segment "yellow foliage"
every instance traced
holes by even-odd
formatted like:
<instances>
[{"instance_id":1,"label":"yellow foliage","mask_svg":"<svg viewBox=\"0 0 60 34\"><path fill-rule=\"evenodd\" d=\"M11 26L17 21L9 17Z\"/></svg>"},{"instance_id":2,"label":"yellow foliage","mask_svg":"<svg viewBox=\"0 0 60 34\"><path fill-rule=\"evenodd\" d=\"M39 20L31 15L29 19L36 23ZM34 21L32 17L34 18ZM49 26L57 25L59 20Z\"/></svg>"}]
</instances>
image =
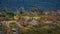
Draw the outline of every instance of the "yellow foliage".
<instances>
[{"instance_id":1,"label":"yellow foliage","mask_svg":"<svg viewBox=\"0 0 60 34\"><path fill-rule=\"evenodd\" d=\"M19 16L14 16L14 19L17 20L19 19Z\"/></svg>"}]
</instances>

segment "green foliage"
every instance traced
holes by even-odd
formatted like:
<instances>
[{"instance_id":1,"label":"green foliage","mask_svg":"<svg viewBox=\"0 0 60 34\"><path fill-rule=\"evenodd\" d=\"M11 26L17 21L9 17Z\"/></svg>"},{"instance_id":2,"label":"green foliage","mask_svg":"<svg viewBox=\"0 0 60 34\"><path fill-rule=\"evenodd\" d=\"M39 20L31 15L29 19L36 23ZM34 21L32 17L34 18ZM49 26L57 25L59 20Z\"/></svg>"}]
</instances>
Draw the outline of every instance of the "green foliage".
<instances>
[{"instance_id":1,"label":"green foliage","mask_svg":"<svg viewBox=\"0 0 60 34\"><path fill-rule=\"evenodd\" d=\"M47 19L43 16L40 16L41 21L42 20L43 20Z\"/></svg>"},{"instance_id":2,"label":"green foliage","mask_svg":"<svg viewBox=\"0 0 60 34\"><path fill-rule=\"evenodd\" d=\"M3 15L0 15L0 17L5 17L4 13Z\"/></svg>"},{"instance_id":3,"label":"green foliage","mask_svg":"<svg viewBox=\"0 0 60 34\"><path fill-rule=\"evenodd\" d=\"M20 10L20 14L23 14L22 10L21 12Z\"/></svg>"},{"instance_id":4,"label":"green foliage","mask_svg":"<svg viewBox=\"0 0 60 34\"><path fill-rule=\"evenodd\" d=\"M5 15L9 18L12 18L14 15L14 13L10 12Z\"/></svg>"},{"instance_id":5,"label":"green foliage","mask_svg":"<svg viewBox=\"0 0 60 34\"><path fill-rule=\"evenodd\" d=\"M15 23L10 23L10 27L12 28L16 28L17 27Z\"/></svg>"}]
</instances>

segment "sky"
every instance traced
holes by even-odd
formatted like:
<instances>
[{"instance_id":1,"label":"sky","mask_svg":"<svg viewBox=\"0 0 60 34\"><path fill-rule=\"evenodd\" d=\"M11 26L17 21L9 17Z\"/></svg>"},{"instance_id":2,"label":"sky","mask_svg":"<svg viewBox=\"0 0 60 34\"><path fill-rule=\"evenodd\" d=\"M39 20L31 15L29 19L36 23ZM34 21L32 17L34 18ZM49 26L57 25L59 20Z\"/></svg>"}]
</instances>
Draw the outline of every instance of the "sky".
<instances>
[{"instance_id":1,"label":"sky","mask_svg":"<svg viewBox=\"0 0 60 34\"><path fill-rule=\"evenodd\" d=\"M25 10L32 10L32 6L36 6L41 9L44 10L51 10L56 9L60 10L60 0L0 0L0 9L6 9L7 8L9 10L15 11L20 9L18 8L24 7Z\"/></svg>"}]
</instances>

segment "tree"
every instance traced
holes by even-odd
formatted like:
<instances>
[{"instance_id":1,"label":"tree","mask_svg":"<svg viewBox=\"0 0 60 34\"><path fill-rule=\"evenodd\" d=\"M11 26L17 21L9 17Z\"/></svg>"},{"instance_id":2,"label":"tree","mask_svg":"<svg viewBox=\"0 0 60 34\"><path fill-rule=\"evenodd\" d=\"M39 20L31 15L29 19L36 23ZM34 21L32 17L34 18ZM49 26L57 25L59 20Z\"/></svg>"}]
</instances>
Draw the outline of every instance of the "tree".
<instances>
[{"instance_id":1,"label":"tree","mask_svg":"<svg viewBox=\"0 0 60 34\"><path fill-rule=\"evenodd\" d=\"M14 13L10 12L9 12L5 15L9 17L7 18L11 18L14 17Z\"/></svg>"}]
</instances>

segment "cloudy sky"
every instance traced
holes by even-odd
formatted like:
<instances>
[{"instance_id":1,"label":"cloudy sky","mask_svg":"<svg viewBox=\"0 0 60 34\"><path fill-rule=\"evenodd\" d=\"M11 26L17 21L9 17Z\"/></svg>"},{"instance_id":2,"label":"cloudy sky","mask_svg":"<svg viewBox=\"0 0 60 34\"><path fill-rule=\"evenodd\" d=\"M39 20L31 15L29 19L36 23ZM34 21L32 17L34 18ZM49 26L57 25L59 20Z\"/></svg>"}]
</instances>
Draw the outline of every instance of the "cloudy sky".
<instances>
[{"instance_id":1,"label":"cloudy sky","mask_svg":"<svg viewBox=\"0 0 60 34\"><path fill-rule=\"evenodd\" d=\"M45 10L51 10L56 9L60 10L60 0L0 0L0 9L3 9L7 7L10 11L11 10L16 11L14 10L18 9L23 6L25 9L26 10L31 10L32 8L30 7L34 6L38 6L40 9Z\"/></svg>"}]
</instances>

